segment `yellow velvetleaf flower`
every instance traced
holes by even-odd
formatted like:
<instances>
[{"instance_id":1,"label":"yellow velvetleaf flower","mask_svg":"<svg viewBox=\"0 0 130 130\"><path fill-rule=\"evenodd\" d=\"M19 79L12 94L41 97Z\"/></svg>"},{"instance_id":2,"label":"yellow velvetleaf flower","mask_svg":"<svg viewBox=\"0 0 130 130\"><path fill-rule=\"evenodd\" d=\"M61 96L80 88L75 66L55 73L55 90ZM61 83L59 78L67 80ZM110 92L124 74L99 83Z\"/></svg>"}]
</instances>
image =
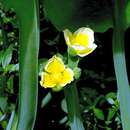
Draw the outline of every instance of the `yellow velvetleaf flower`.
<instances>
[{"instance_id":1,"label":"yellow velvetleaf flower","mask_svg":"<svg viewBox=\"0 0 130 130\"><path fill-rule=\"evenodd\" d=\"M75 51L75 53L81 57L83 57L89 54L95 50L97 46L94 42L94 33L92 29L84 27L80 28L76 31L73 33L71 32L67 29L66 29L63 31L64 33L65 40L67 45Z\"/></svg>"},{"instance_id":2,"label":"yellow velvetleaf flower","mask_svg":"<svg viewBox=\"0 0 130 130\"><path fill-rule=\"evenodd\" d=\"M40 83L42 87L47 88L53 88L54 90L59 89L59 90L63 87L70 83L74 80L74 71L73 73L72 69L66 67L63 62L61 58L60 58L55 55L56 56L54 56L50 59L49 60L45 67L45 71L41 73L41 79Z\"/></svg>"}]
</instances>

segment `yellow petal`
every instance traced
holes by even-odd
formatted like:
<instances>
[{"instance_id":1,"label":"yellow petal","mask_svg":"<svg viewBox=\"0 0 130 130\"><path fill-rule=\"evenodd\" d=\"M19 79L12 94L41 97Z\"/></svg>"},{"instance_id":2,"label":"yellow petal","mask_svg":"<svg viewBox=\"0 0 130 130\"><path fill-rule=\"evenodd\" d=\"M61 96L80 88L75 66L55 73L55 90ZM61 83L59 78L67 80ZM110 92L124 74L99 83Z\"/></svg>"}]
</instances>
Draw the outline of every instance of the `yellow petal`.
<instances>
[{"instance_id":1,"label":"yellow petal","mask_svg":"<svg viewBox=\"0 0 130 130\"><path fill-rule=\"evenodd\" d=\"M72 33L67 29L66 29L62 32L64 32L64 37L67 45L68 45L72 44L70 43L70 39L72 39Z\"/></svg>"},{"instance_id":2,"label":"yellow petal","mask_svg":"<svg viewBox=\"0 0 130 130\"><path fill-rule=\"evenodd\" d=\"M89 42L89 36L86 34L79 33L75 35L74 34L71 40L71 44L74 45L88 46Z\"/></svg>"},{"instance_id":3,"label":"yellow petal","mask_svg":"<svg viewBox=\"0 0 130 130\"><path fill-rule=\"evenodd\" d=\"M63 72L65 68L65 66L61 58L57 57L58 56L53 56L48 62L46 66L45 65L45 70L48 72L52 73L56 73Z\"/></svg>"},{"instance_id":4,"label":"yellow petal","mask_svg":"<svg viewBox=\"0 0 130 130\"><path fill-rule=\"evenodd\" d=\"M86 48L83 50L78 50L80 49L76 50L78 56L79 55L81 57L83 57L91 53L96 49L97 45L96 44L92 44L90 48Z\"/></svg>"},{"instance_id":5,"label":"yellow petal","mask_svg":"<svg viewBox=\"0 0 130 130\"><path fill-rule=\"evenodd\" d=\"M56 83L52 80L52 76L49 74L45 72L42 72L41 77L40 85L45 88L52 88L56 86Z\"/></svg>"},{"instance_id":6,"label":"yellow petal","mask_svg":"<svg viewBox=\"0 0 130 130\"><path fill-rule=\"evenodd\" d=\"M62 79L62 73L61 72L59 73L53 73L51 74L52 78L52 79L56 84L56 85L60 84L60 83Z\"/></svg>"},{"instance_id":7,"label":"yellow petal","mask_svg":"<svg viewBox=\"0 0 130 130\"><path fill-rule=\"evenodd\" d=\"M88 45L93 43L94 41L94 34L93 30L89 29L91 28L81 27L83 28L79 28L76 32L75 31L71 40L71 43L74 45L79 45L87 47Z\"/></svg>"},{"instance_id":8,"label":"yellow petal","mask_svg":"<svg viewBox=\"0 0 130 130\"><path fill-rule=\"evenodd\" d=\"M64 86L69 83L70 83L74 80L73 76L74 78L74 73L73 72L70 68L66 68L62 74L63 77L62 78L61 83L60 81L60 86Z\"/></svg>"}]
</instances>

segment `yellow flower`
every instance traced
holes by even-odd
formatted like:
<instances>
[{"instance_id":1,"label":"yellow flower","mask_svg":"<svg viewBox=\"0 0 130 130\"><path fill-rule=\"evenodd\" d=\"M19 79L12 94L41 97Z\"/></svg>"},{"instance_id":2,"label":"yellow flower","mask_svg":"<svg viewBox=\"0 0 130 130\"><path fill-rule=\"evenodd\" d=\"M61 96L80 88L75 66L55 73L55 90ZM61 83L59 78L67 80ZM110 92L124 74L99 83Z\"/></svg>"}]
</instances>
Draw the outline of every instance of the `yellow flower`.
<instances>
[{"instance_id":1,"label":"yellow flower","mask_svg":"<svg viewBox=\"0 0 130 130\"><path fill-rule=\"evenodd\" d=\"M41 79L40 83L42 87L47 88L52 88L56 90L56 89L60 89L66 85L70 83L74 80L74 75L73 71L69 68L65 67L64 63L63 63L62 59L56 56L53 56L48 62L45 67L45 72L42 72L41 75Z\"/></svg>"},{"instance_id":2,"label":"yellow flower","mask_svg":"<svg viewBox=\"0 0 130 130\"><path fill-rule=\"evenodd\" d=\"M93 30L89 29L91 28L81 27L83 28L79 28L76 32L73 33L71 32L67 29L64 30L64 35L66 42L67 45L74 50L75 50L76 54L80 56L81 57L83 57L89 54L95 50L97 46L98 45L94 44L94 34Z\"/></svg>"}]
</instances>

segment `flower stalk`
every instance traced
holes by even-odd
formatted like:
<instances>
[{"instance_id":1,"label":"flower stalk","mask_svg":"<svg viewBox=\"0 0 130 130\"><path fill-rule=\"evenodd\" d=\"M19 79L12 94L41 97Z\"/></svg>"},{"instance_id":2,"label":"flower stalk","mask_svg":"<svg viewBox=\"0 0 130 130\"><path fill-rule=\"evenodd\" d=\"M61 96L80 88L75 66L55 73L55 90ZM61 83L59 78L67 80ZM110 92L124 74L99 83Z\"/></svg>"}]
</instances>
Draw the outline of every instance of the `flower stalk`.
<instances>
[{"instance_id":1,"label":"flower stalk","mask_svg":"<svg viewBox=\"0 0 130 130\"><path fill-rule=\"evenodd\" d=\"M76 84L76 81L75 81L71 84L70 85L70 86L64 88L65 99L66 99L68 113L68 117L69 123L71 130L84 130L84 128L80 113L80 108L79 101L78 92ZM79 59L77 57L73 57L68 54L68 66L73 68L78 66Z\"/></svg>"},{"instance_id":2,"label":"flower stalk","mask_svg":"<svg viewBox=\"0 0 130 130\"><path fill-rule=\"evenodd\" d=\"M64 88L65 100L66 98L67 105L68 115L69 123L71 130L84 130L83 122L82 122L80 113L80 109L79 102L78 93L76 85L76 82L72 83L69 87Z\"/></svg>"}]
</instances>

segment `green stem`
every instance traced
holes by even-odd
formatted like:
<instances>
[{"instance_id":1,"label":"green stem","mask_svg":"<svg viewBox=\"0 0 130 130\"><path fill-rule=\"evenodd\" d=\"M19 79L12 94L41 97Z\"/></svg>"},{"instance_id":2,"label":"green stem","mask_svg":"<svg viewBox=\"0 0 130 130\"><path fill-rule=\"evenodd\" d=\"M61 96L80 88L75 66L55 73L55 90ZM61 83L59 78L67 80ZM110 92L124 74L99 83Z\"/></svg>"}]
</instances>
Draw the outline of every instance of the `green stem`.
<instances>
[{"instance_id":1,"label":"green stem","mask_svg":"<svg viewBox=\"0 0 130 130\"><path fill-rule=\"evenodd\" d=\"M123 130L129 130L130 128L130 101L129 103L130 95L130 91L129 84L128 80L126 67L125 54L124 44L125 22L125 9L126 3L125 5L125 0L115 0L114 17L114 25L113 42L113 55L115 71L117 82L119 97L120 106L121 118L122 122Z\"/></svg>"},{"instance_id":2,"label":"green stem","mask_svg":"<svg viewBox=\"0 0 130 130\"><path fill-rule=\"evenodd\" d=\"M76 86L76 83L72 83L70 87L67 87L64 89L65 97L67 103L68 117L71 129L72 130L84 130L83 124L81 119L80 112L79 101L78 94Z\"/></svg>"},{"instance_id":3,"label":"green stem","mask_svg":"<svg viewBox=\"0 0 130 130\"><path fill-rule=\"evenodd\" d=\"M76 82L73 83L69 86L64 89L64 92L67 105L68 113L68 117L70 125L71 130L84 130L83 122L82 122L80 113L80 109L79 100L78 93L77 89ZM75 57L72 57L68 55L68 65L72 68L77 67L79 59L75 59Z\"/></svg>"}]
</instances>

